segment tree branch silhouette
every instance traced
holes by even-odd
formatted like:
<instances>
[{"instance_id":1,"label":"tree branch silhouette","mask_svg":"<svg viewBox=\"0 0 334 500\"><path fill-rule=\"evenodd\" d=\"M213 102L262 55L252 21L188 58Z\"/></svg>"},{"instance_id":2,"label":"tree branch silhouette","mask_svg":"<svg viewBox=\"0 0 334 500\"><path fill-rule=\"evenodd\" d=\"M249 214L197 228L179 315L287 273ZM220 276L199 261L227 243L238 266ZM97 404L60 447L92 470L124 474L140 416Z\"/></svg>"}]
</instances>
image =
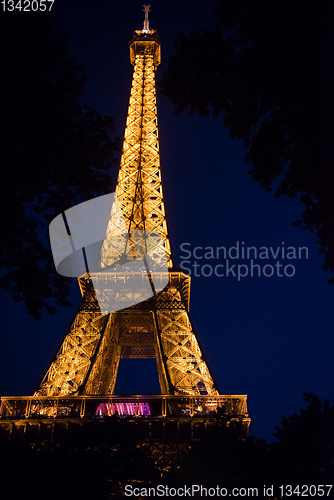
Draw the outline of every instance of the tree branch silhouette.
<instances>
[{"instance_id":1,"label":"tree branch silhouette","mask_svg":"<svg viewBox=\"0 0 334 500\"><path fill-rule=\"evenodd\" d=\"M110 192L112 188L109 172L120 146L120 139L110 138L114 128L114 120L108 116L103 116L90 106L80 104L85 83L87 79L82 68L70 57L67 50L68 38L64 31L55 28L50 16L46 13L37 12L27 17L13 11L7 18L1 34L6 50L2 51L2 73L1 84L2 118L1 151L5 183L2 193L2 212L1 235L3 243L1 254L1 274L0 285L9 291L16 302L23 301L33 319L41 319L41 310L54 315L57 306L69 307L70 280L65 278L60 279L54 267L47 234L49 221L55 216L79 202Z\"/></svg>"},{"instance_id":2,"label":"tree branch silhouette","mask_svg":"<svg viewBox=\"0 0 334 500\"><path fill-rule=\"evenodd\" d=\"M211 115L214 119L221 115L223 125L229 129L231 139L243 139L247 150L244 161L252 164L249 174L267 191L275 190L276 197L284 195L294 199L297 195L304 206L302 217L292 224L316 233L320 247L319 252L324 255L323 269L334 272L334 120L334 39L332 25L334 6L329 0L322 0L316 4L284 0L274 5L263 0L236 0L230 3L219 0L215 14L217 18L217 29L196 31L187 36L181 34L175 39L176 53L168 59L168 67L159 83L161 92L171 100L177 115L187 110L190 116L197 112L202 116ZM329 278L329 283L334 284L334 278Z\"/></svg>"}]
</instances>

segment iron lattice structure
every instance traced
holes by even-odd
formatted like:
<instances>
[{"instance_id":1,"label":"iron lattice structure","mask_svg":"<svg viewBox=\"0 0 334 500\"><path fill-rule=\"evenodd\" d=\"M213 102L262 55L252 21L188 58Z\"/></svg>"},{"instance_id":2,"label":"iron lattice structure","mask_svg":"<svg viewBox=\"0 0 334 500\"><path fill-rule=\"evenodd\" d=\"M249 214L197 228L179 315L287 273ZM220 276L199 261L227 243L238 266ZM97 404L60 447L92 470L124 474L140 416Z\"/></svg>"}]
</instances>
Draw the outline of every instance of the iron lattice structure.
<instances>
[{"instance_id":1,"label":"iron lattice structure","mask_svg":"<svg viewBox=\"0 0 334 500\"><path fill-rule=\"evenodd\" d=\"M130 46L130 57L134 70L121 161L116 190L121 214L112 213L101 251L100 271L95 274L104 289L110 291L116 283L128 280L139 281L145 277L143 272L131 273L126 276L115 269L113 273L109 268L122 257L126 260L133 259L132 253L133 249L120 230L120 225L125 223L128 234L136 230L155 231L161 238L160 246L154 250L156 259L166 257L168 265L168 285L157 289L153 297L133 306L108 314L102 314L89 275L78 278L83 300L57 353L34 395L53 397L57 396L110 395L114 392L120 358L155 358L157 362L161 393L168 395L219 395L218 389L199 344L189 314L190 277L173 268L163 197L161 178L155 76L155 71L160 61L160 42L155 31L145 27L142 31L136 31ZM156 272L155 283L163 282L167 272ZM126 283L124 289L124 301L127 296Z\"/></svg>"}]
</instances>

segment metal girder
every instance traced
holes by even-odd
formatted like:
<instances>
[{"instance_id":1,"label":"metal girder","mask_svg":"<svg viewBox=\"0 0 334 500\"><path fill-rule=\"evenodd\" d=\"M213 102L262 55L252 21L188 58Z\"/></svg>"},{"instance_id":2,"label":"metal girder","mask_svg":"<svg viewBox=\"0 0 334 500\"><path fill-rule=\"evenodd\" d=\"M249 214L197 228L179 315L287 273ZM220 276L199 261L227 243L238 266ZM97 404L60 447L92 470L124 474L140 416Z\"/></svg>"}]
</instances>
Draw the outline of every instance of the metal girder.
<instances>
[{"instance_id":1,"label":"metal girder","mask_svg":"<svg viewBox=\"0 0 334 500\"><path fill-rule=\"evenodd\" d=\"M35 393L35 395L48 396L78 394L79 389L82 385L89 370L91 365L91 360L95 352L105 326L107 318L101 315L96 299L94 289L90 287L82 299L81 304L74 320L59 350L41 382L39 389Z\"/></svg>"},{"instance_id":2,"label":"metal girder","mask_svg":"<svg viewBox=\"0 0 334 500\"><path fill-rule=\"evenodd\" d=\"M122 155L116 190L116 194L122 212L117 213L117 207L113 208L112 216L108 225L106 238L102 246L101 263L102 268L110 266L122 257L128 260L133 258L134 249L128 238L132 231L140 230L151 231L161 236L161 243L158 247L153 249L147 248L147 242L143 239L141 243L144 251L135 254L147 254L153 257L158 264L167 260L168 267L172 267L172 260L166 220L161 179L155 77L155 66L160 48L159 42L149 37L149 40L135 40L130 47L133 59L134 70L124 138Z\"/></svg>"}]
</instances>

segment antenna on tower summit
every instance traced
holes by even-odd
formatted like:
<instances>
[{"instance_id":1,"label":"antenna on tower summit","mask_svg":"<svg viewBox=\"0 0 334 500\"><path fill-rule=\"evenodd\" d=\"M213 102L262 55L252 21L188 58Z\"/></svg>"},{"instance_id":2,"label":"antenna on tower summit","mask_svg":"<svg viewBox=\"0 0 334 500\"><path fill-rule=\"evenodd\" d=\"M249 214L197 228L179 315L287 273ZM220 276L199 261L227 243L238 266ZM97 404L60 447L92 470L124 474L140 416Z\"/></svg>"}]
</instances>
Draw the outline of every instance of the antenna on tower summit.
<instances>
[{"instance_id":1,"label":"antenna on tower summit","mask_svg":"<svg viewBox=\"0 0 334 500\"><path fill-rule=\"evenodd\" d=\"M151 5L145 5L145 4L143 5L144 9L143 9L145 13L145 19L143 25L143 30L141 30L145 33L149 33L149 25L148 14L151 10L150 9Z\"/></svg>"}]
</instances>

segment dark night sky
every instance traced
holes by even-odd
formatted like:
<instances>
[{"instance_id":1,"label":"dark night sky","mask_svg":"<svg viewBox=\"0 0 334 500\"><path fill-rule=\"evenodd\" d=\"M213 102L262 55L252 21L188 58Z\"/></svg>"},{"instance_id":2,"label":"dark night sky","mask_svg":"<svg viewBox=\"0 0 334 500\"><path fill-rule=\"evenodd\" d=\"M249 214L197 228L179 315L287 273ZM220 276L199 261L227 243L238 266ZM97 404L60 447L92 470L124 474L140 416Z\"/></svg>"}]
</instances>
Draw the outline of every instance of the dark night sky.
<instances>
[{"instance_id":1,"label":"dark night sky","mask_svg":"<svg viewBox=\"0 0 334 500\"><path fill-rule=\"evenodd\" d=\"M291 415L304 405L302 392L312 392L333 402L333 333L332 320L334 288L327 285L329 275L321 270L322 258L318 253L315 235L289 224L300 217L302 207L298 200L278 199L253 182L247 172L251 165L242 163L245 153L244 144L230 139L221 119L175 116L171 102L158 95L161 163L167 221L175 262L180 265L181 243L205 247L235 246L237 240L246 246L289 247L308 246L309 259L284 261L284 265L292 263L296 269L294 277L249 277L238 280L233 277L193 277L191 291L191 314L201 343L222 394L247 394L249 412L252 419L250 433L270 441L281 415ZM115 118L117 136L123 136L132 76L128 45L133 29L142 29L142 1L78 0L56 0L53 9L54 18L71 36L69 47L71 55L84 68L89 80L83 100L102 112ZM73 280L72 308L59 310L55 317L44 315L41 322L31 320L22 304L13 304L8 294L3 293L3 314L2 369L0 395L29 395L46 369L79 303L80 295L77 283ZM166 69L168 56L173 53L173 40L176 34L204 27L214 28L215 18L211 13L216 2L188 1L152 2L150 27L158 30L162 46L162 63L156 72L158 81ZM154 360L122 360L116 393L160 393ZM204 262L215 266L221 261ZM273 259L261 264L276 264ZM111 175L115 180L117 172L115 168Z\"/></svg>"}]
</instances>

